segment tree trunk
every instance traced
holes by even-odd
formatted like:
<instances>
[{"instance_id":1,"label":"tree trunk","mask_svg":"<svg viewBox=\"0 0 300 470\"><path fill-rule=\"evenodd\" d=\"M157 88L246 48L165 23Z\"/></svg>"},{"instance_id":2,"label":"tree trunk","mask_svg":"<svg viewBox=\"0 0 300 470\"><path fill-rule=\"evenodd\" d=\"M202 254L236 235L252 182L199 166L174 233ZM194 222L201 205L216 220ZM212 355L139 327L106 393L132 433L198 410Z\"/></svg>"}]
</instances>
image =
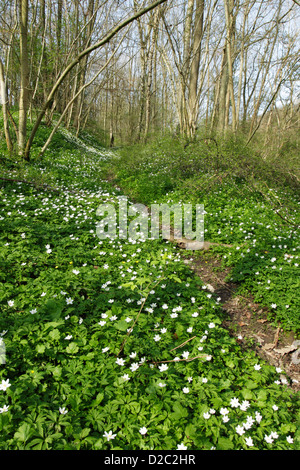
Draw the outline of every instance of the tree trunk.
<instances>
[{"instance_id":1,"label":"tree trunk","mask_svg":"<svg viewBox=\"0 0 300 470\"><path fill-rule=\"evenodd\" d=\"M226 48L228 71L228 83L231 108L232 116L232 130L235 131L237 126L236 108L235 101L234 91L233 76L233 55L232 51L233 47L233 42L235 34L235 16L233 11L234 5L234 0L224 0L225 11L226 31Z\"/></svg>"},{"instance_id":2,"label":"tree trunk","mask_svg":"<svg viewBox=\"0 0 300 470\"><path fill-rule=\"evenodd\" d=\"M196 130L196 125L198 114L199 105L198 92L198 88L199 70L201 54L201 46L203 34L203 24L204 12L205 0L196 0L195 25L192 53L192 58L190 74L189 93L189 105L190 119L189 123L190 131L192 138L195 134Z\"/></svg>"},{"instance_id":3,"label":"tree trunk","mask_svg":"<svg viewBox=\"0 0 300 470\"><path fill-rule=\"evenodd\" d=\"M158 30L159 16L159 10L157 10L154 15L152 29L153 27L152 37L151 41L150 48L147 59L147 72L145 100L146 101L145 112L145 122L144 137L144 141L146 141L149 131L150 127L151 113L152 96L153 86L152 81L153 83L154 68L154 64L153 64L155 56L154 53L157 41Z\"/></svg>"},{"instance_id":4,"label":"tree trunk","mask_svg":"<svg viewBox=\"0 0 300 470\"><path fill-rule=\"evenodd\" d=\"M190 128L189 123L190 119L190 115L188 107L188 99L189 87L192 53L193 48L192 43L193 13L195 0L188 0L184 26L183 37L183 60L181 74L181 91L180 95L181 101L180 107L181 111L181 116L180 120L181 124L181 133L185 135L188 138L190 138Z\"/></svg>"},{"instance_id":5,"label":"tree trunk","mask_svg":"<svg viewBox=\"0 0 300 470\"><path fill-rule=\"evenodd\" d=\"M223 55L219 79L218 83L218 87L216 91L216 99L217 101L215 105L216 106L215 121L214 126L217 130L219 132L223 133L225 129L226 113L226 98L228 83L228 72L227 61L226 44L223 50Z\"/></svg>"},{"instance_id":6,"label":"tree trunk","mask_svg":"<svg viewBox=\"0 0 300 470\"><path fill-rule=\"evenodd\" d=\"M8 117L8 107L7 109L8 103L7 88L4 73L4 67L2 62L0 58L0 102L2 103L3 117L3 123L6 142L8 151L11 154L13 148L10 134L9 130Z\"/></svg>"},{"instance_id":7,"label":"tree trunk","mask_svg":"<svg viewBox=\"0 0 300 470\"><path fill-rule=\"evenodd\" d=\"M28 0L19 0L20 28L20 87L19 110L18 146L19 155L23 156L24 154L26 141L27 119L27 115L29 92L29 70L27 37L28 19ZM29 155L28 153L24 159L29 160Z\"/></svg>"},{"instance_id":8,"label":"tree trunk","mask_svg":"<svg viewBox=\"0 0 300 470\"><path fill-rule=\"evenodd\" d=\"M84 48L90 47L91 42L92 34L95 22L95 18L94 14L95 8L95 0L89 0L87 11L85 15L86 20L87 24L86 33L86 40L84 44ZM77 99L75 107L74 118L73 124L78 133L80 126L80 118L82 110L83 100L83 95L80 93ZM79 64L80 68L80 73L78 83L78 88L81 89L85 82L87 70L88 60L88 55L86 55Z\"/></svg>"}]
</instances>

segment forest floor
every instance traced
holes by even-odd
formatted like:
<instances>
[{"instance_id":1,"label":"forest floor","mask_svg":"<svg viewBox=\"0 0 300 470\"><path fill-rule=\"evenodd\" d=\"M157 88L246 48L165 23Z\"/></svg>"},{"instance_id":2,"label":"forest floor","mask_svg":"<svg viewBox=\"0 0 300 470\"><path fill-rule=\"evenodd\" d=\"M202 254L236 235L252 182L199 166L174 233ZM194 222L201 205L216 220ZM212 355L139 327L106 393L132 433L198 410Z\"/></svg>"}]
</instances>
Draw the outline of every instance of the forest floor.
<instances>
[{"instance_id":1,"label":"forest floor","mask_svg":"<svg viewBox=\"0 0 300 470\"><path fill-rule=\"evenodd\" d=\"M182 249L182 256L191 269L205 284L210 286L211 290L216 296L221 298L220 302L225 317L222 325L234 336L238 338L239 343L246 348L252 348L256 354L274 366L282 368L291 379L291 387L295 390L300 390L300 341L296 340L292 332L286 332L281 328L273 325L267 318L266 309L257 304L250 295L247 297L237 293L239 285L227 280L231 269L222 267L219 257L215 253L203 252L192 256L184 249Z\"/></svg>"},{"instance_id":2,"label":"forest floor","mask_svg":"<svg viewBox=\"0 0 300 470\"><path fill-rule=\"evenodd\" d=\"M300 373L297 357L300 349L292 334L283 331L277 317L271 324L270 310L254 302L254 291L243 287L234 264L228 265L222 261L234 251L226 245L191 251L169 240L137 239L101 235L98 209L108 204L116 210L110 222L116 227L120 198L127 197L130 205L140 201L148 206L161 180L152 169L153 181L147 175L140 183L141 191L132 193L124 178L115 179L113 171L120 163L113 153L94 146L92 141L80 142L65 132L57 137L56 145L43 162L35 161L21 168L13 162L1 166L0 231L0 344L4 345L5 361L0 371L0 449L66 450L73 449L114 450L229 449L300 449ZM295 312L294 265L282 260L277 273L269 264L274 254L280 259L279 249L255 246L254 259L247 253L238 266L247 276L259 269L263 279L270 279L270 300L279 304L278 292L291 307L288 313ZM228 224L225 214L218 218L221 206L209 208L211 232L204 237L217 243L222 242L213 232L225 219L228 235L223 241L243 246L243 240L233 223ZM297 261L293 249L297 242L291 239L287 259ZM130 182L137 183L133 167L129 167ZM237 207L229 206L229 216L237 214ZM128 229L137 224L135 220L128 220ZM245 201L238 194L237 203ZM285 279L292 279L286 286Z\"/></svg>"},{"instance_id":3,"label":"forest floor","mask_svg":"<svg viewBox=\"0 0 300 470\"><path fill-rule=\"evenodd\" d=\"M288 384L294 391L300 391L300 340L295 338L294 332L288 332L268 320L267 309L256 303L250 293L246 296L238 293L239 284L227 280L232 268L222 266L220 256L213 251L205 250L199 250L193 251L182 248L177 244L180 254L195 275L199 277L204 284L209 286L215 297L219 297L224 315L223 327L227 329L238 341L242 348L251 349L261 358L276 368L281 368L291 380ZM118 185L114 185L115 175L109 170L106 178L108 183L122 190ZM135 204L140 202L134 199Z\"/></svg>"}]
</instances>

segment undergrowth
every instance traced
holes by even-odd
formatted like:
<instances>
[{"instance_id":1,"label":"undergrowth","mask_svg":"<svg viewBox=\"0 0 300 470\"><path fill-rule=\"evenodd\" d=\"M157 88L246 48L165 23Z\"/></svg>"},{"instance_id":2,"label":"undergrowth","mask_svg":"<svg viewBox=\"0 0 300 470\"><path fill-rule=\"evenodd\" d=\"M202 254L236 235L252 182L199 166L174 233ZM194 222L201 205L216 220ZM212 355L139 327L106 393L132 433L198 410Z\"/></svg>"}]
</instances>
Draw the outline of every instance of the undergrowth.
<instances>
[{"instance_id":1,"label":"undergrowth","mask_svg":"<svg viewBox=\"0 0 300 470\"><path fill-rule=\"evenodd\" d=\"M298 272L299 266L299 186L287 165L284 170L281 164L266 161L240 138L229 136L223 139L199 137L197 141L187 144L182 140L171 137L153 142L145 146L124 147L119 153L121 157L109 164L109 170L113 173L115 182L132 198L150 206L154 202L205 204L205 240L233 245L232 249L228 248L221 248L224 266L232 267L230 279L241 284L241 292L250 291L257 301L269 309L269 318L281 325L285 330L293 330L297 336L300 332L300 305L296 293L299 288Z\"/></svg>"},{"instance_id":2,"label":"undergrowth","mask_svg":"<svg viewBox=\"0 0 300 470\"><path fill-rule=\"evenodd\" d=\"M145 148L143 154L126 152L120 160L110 152L91 145L91 140L83 141L63 131L41 161L37 159L26 165L5 157L1 166L0 233L0 449L67 450L144 450L199 449L238 450L300 449L300 419L299 394L293 392L283 372L258 359L252 351L242 350L237 340L222 327L223 315L219 301L198 278L193 275L173 246L160 240L99 239L97 209L102 202L117 207L123 192L109 184L105 178L108 168L113 168L126 192L144 202L178 200L204 201L207 213L206 236L214 240L234 242L235 249L227 252L224 261L235 266L235 277L244 275L246 266L238 266L247 255L250 274L244 278L245 283L263 278L254 276L255 269L273 276L269 300L277 304L273 309L278 315L292 290L292 274L295 268L297 239L294 230L282 224L260 195L247 188L238 175L228 175L203 193L181 183L188 180L170 169L180 163L170 148L165 154L161 148ZM277 300L280 266L290 284ZM296 315L296 293L289 298L289 311ZM207 184L207 173L203 172L201 181ZM190 181L198 182L190 171ZM297 215L288 214L293 222ZM240 192L248 196L241 200Z\"/></svg>"}]
</instances>

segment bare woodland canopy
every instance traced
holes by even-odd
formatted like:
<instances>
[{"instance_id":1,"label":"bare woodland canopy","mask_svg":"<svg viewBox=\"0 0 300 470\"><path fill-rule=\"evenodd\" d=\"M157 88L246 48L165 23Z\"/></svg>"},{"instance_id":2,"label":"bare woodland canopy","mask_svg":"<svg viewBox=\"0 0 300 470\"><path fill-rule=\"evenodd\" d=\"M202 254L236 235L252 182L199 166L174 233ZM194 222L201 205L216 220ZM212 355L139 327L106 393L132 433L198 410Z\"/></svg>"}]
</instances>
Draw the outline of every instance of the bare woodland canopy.
<instances>
[{"instance_id":1,"label":"bare woodland canopy","mask_svg":"<svg viewBox=\"0 0 300 470\"><path fill-rule=\"evenodd\" d=\"M121 143L145 140L152 134L158 135L172 131L191 139L200 125L211 132L242 131L251 140L263 122L266 127L275 116L282 129L288 129L299 117L299 29L300 3L296 0L163 0L154 2L150 0L0 0L0 64L1 100L3 112L3 132L9 149L18 148L19 153L28 159L36 131L43 120L55 126L61 123L78 131L88 126L115 136Z\"/></svg>"}]
</instances>

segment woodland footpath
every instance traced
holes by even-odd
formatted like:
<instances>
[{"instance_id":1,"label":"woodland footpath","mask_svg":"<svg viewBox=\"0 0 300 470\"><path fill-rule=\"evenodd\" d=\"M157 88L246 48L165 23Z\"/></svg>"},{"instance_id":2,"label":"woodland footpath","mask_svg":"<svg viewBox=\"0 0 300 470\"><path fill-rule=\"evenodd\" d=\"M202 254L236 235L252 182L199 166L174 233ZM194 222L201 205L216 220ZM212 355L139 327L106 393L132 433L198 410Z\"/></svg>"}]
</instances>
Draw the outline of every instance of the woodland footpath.
<instances>
[{"instance_id":1,"label":"woodland footpath","mask_svg":"<svg viewBox=\"0 0 300 470\"><path fill-rule=\"evenodd\" d=\"M218 259L218 272L224 273L222 284L236 288L232 298L249 299L259 308L251 311L251 320L278 331L276 348L281 349L283 334L292 334L295 342L299 336L299 301L297 295L299 248L297 197L292 181L288 187L283 176L266 191L268 166L254 175L248 171L251 160L247 155L247 167L236 172L226 164L228 155L237 156L231 138L218 143L218 155L213 144L202 141L187 146L174 138L146 146L113 150L102 147L92 135L84 133L78 137L61 127L42 160L37 157L29 163L14 161L2 154L1 171L0 233L1 247L0 327L2 352L0 370L0 449L174 450L178 449L199 450L280 450L299 449L300 411L296 377L258 355L253 344L243 333L243 324L228 325L228 311L224 306L225 298L195 268ZM208 251L190 252L167 240L99 239L96 232L99 204L113 204L115 208L126 194L132 206L137 201L147 205L153 202L200 201L205 205L205 240L218 243ZM32 154L37 155L50 130L42 126ZM210 151L215 158L203 158Z\"/></svg>"}]
</instances>

